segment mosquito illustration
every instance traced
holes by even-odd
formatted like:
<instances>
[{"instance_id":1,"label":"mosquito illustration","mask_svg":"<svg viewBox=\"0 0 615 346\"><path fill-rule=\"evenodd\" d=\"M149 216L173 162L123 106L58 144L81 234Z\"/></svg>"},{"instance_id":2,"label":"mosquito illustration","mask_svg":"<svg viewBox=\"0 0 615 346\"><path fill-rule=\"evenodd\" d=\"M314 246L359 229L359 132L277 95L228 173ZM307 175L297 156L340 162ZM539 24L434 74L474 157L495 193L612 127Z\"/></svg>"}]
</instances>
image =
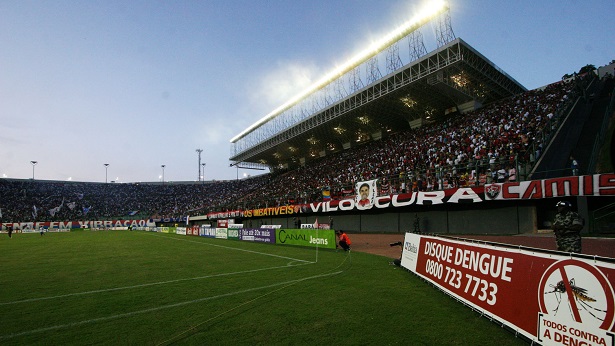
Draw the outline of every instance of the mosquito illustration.
<instances>
[{"instance_id":1,"label":"mosquito illustration","mask_svg":"<svg viewBox=\"0 0 615 346\"><path fill-rule=\"evenodd\" d=\"M593 317L603 322L604 318L597 317L592 311L597 312L605 313L606 311L594 307L589 304L597 301L588 295L587 289L577 286L573 277L569 282L570 288L578 307L582 308L584 310ZM557 300L557 305L554 310L554 315L557 315L558 310L562 299L561 298L562 294L566 293L567 289L565 284L563 280L554 285L550 285L554 290L545 292L545 294L549 294L554 293ZM572 309L572 306L569 307Z\"/></svg>"}]
</instances>

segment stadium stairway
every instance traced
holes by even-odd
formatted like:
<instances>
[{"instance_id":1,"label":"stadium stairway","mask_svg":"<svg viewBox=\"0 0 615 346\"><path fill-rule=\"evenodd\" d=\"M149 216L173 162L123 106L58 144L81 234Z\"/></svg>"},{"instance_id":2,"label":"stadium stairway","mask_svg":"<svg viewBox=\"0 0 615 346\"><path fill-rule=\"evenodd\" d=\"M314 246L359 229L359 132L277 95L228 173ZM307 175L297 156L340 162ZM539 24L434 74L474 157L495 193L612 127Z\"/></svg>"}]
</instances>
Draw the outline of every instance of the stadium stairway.
<instances>
[{"instance_id":1,"label":"stadium stairway","mask_svg":"<svg viewBox=\"0 0 615 346\"><path fill-rule=\"evenodd\" d=\"M599 143L598 147L594 146L598 135L601 130L606 117L610 116L606 114L615 84L615 79L607 79L601 81L594 95L590 94L588 97L588 102L593 103L591 113L584 126L579 139L572 155L576 158L582 158L579 162L580 168L580 174L592 174L596 173L596 162L589 159L598 154L594 150L598 151L606 143Z\"/></svg>"},{"instance_id":2,"label":"stadium stairway","mask_svg":"<svg viewBox=\"0 0 615 346\"><path fill-rule=\"evenodd\" d=\"M570 156L574 157L579 163L579 174L591 174L595 173L595 167L589 167L594 148L595 139L607 115L606 111L614 85L613 80L601 81L595 77L584 91L575 104L550 142L541 158L534 169L531 179L541 179L558 177L570 175Z\"/></svg>"}]
</instances>

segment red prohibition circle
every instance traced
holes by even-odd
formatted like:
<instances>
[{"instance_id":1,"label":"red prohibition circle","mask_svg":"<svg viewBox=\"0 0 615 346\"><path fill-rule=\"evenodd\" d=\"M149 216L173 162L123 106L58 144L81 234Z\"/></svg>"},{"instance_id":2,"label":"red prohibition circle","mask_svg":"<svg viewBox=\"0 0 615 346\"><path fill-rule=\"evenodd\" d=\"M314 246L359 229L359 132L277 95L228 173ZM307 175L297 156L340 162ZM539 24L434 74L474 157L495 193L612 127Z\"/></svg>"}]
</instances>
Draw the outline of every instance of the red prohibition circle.
<instances>
[{"instance_id":1,"label":"red prohibition circle","mask_svg":"<svg viewBox=\"0 0 615 346\"><path fill-rule=\"evenodd\" d=\"M546 278L549 278L554 271L563 270L567 266L575 266L586 270L592 274L597 280L604 291L607 303L606 306L606 313L605 318L600 327L602 330L610 330L613 325L614 313L615 306L614 301L613 289L603 273L596 267L588 263L572 259L566 259L568 260L558 261L554 263L544 272L539 285L539 304L541 312L548 314L544 299L544 292L546 284Z\"/></svg>"}]
</instances>

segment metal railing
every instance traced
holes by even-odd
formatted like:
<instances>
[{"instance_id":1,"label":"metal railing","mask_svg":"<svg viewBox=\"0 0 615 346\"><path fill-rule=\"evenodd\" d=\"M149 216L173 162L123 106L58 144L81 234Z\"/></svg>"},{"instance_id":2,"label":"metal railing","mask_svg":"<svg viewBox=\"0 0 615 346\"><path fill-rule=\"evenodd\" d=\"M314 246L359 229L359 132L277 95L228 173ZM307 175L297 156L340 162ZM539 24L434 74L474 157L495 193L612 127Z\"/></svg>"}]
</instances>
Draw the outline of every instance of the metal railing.
<instances>
[{"instance_id":1,"label":"metal railing","mask_svg":"<svg viewBox=\"0 0 615 346\"><path fill-rule=\"evenodd\" d=\"M592 216L590 219L590 228L592 232L601 233L615 233L615 203L610 203L591 212Z\"/></svg>"},{"instance_id":2,"label":"metal railing","mask_svg":"<svg viewBox=\"0 0 615 346\"><path fill-rule=\"evenodd\" d=\"M593 172L595 172L601 146L604 141L610 121L612 115L615 109L615 93L611 93L611 98L609 104L603 117L603 122L594 142L592 153L591 157L590 157L588 169L592 169Z\"/></svg>"}]
</instances>

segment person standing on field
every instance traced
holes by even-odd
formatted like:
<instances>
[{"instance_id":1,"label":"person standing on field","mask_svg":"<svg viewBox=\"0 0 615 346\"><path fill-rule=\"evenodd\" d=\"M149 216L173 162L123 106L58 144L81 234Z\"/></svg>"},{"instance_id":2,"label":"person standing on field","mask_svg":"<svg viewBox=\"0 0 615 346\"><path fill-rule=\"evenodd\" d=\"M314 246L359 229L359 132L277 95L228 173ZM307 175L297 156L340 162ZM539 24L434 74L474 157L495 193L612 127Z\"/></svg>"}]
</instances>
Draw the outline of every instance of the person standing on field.
<instances>
[{"instance_id":1,"label":"person standing on field","mask_svg":"<svg viewBox=\"0 0 615 346\"><path fill-rule=\"evenodd\" d=\"M552 227L555 234L558 251L581 253L581 239L580 232L583 227L583 220L577 213L571 210L571 203L567 201L561 201L556 204L557 212Z\"/></svg>"}]
</instances>

